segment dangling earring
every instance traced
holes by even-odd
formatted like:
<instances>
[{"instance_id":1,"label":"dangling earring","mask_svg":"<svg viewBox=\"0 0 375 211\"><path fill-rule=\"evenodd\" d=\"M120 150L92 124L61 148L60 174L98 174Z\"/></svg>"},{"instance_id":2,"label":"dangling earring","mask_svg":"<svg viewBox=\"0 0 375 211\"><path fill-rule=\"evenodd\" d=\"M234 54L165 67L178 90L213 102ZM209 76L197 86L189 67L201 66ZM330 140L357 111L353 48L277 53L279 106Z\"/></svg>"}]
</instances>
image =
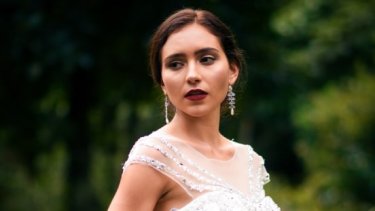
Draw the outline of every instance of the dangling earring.
<instances>
[{"instance_id":1,"label":"dangling earring","mask_svg":"<svg viewBox=\"0 0 375 211\"><path fill-rule=\"evenodd\" d=\"M169 101L167 95L165 95L164 103L165 111L165 121L167 125L169 122L168 115L168 111Z\"/></svg>"},{"instance_id":2,"label":"dangling earring","mask_svg":"<svg viewBox=\"0 0 375 211\"><path fill-rule=\"evenodd\" d=\"M229 89L227 95L228 104L229 104L230 113L233 117L234 114L235 104L235 92L234 94L233 89L231 85L229 85Z\"/></svg>"}]
</instances>

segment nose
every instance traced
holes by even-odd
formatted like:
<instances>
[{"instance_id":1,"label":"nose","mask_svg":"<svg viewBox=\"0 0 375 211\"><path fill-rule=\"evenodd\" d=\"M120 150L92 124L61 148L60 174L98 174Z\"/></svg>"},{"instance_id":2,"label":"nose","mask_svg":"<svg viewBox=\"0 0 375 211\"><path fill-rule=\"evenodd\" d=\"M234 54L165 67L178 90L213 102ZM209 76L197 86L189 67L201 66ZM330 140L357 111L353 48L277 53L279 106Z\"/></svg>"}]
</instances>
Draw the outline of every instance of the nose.
<instances>
[{"instance_id":1,"label":"nose","mask_svg":"<svg viewBox=\"0 0 375 211\"><path fill-rule=\"evenodd\" d=\"M200 80L201 82L201 77L197 66L192 62L188 65L186 80L187 79L188 84L195 84L199 82Z\"/></svg>"}]
</instances>

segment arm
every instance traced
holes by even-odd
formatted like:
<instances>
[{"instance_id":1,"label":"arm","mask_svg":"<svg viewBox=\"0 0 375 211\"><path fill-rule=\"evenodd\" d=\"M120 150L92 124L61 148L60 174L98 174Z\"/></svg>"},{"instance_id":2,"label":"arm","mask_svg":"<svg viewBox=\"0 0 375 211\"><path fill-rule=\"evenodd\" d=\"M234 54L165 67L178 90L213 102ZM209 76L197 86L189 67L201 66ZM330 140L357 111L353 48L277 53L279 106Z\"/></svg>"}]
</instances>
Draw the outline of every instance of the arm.
<instances>
[{"instance_id":1,"label":"arm","mask_svg":"<svg viewBox=\"0 0 375 211\"><path fill-rule=\"evenodd\" d=\"M133 164L128 167L123 173L116 193L108 209L110 211L130 211L134 210L145 211L153 211L160 197L165 193L167 184L166 178L159 172L152 168L152 167L140 164Z\"/></svg>"}]
</instances>

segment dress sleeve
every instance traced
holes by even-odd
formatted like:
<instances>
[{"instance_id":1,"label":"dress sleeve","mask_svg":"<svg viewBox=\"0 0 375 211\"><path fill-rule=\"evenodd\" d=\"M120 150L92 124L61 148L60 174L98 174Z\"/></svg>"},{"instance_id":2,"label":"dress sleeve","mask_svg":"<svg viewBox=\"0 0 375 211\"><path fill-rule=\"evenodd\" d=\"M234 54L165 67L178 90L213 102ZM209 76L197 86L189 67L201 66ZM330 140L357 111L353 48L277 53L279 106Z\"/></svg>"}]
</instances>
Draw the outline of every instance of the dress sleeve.
<instances>
[{"instance_id":1,"label":"dress sleeve","mask_svg":"<svg viewBox=\"0 0 375 211\"><path fill-rule=\"evenodd\" d=\"M123 166L123 170L126 171L127 167L133 164L143 164L151 167L161 172L163 172L167 166L168 166L169 162L165 154L165 149L162 148L158 142L158 140L154 138L148 137L143 137L137 140L137 141L132 148L130 152L127 160Z\"/></svg>"},{"instance_id":2,"label":"dress sleeve","mask_svg":"<svg viewBox=\"0 0 375 211\"><path fill-rule=\"evenodd\" d=\"M263 158L261 158L260 174L260 181L262 185L264 185L270 182L270 176L265 167L265 162Z\"/></svg>"},{"instance_id":3,"label":"dress sleeve","mask_svg":"<svg viewBox=\"0 0 375 211\"><path fill-rule=\"evenodd\" d=\"M249 151L249 158L250 164L249 168L250 182L253 184L258 184L260 190L264 187L262 186L270 182L270 176L265 167L265 163L264 158L255 152L251 146L248 147Z\"/></svg>"},{"instance_id":4,"label":"dress sleeve","mask_svg":"<svg viewBox=\"0 0 375 211\"><path fill-rule=\"evenodd\" d=\"M146 165L153 168L171 179L181 186L191 197L194 193L204 191L206 186L202 185L201 176L191 170L195 166L183 159L181 153L173 146L165 140L158 137L147 136L139 139L134 145L129 154L128 158L123 167L123 171L126 171L129 166L136 164Z\"/></svg>"}]
</instances>

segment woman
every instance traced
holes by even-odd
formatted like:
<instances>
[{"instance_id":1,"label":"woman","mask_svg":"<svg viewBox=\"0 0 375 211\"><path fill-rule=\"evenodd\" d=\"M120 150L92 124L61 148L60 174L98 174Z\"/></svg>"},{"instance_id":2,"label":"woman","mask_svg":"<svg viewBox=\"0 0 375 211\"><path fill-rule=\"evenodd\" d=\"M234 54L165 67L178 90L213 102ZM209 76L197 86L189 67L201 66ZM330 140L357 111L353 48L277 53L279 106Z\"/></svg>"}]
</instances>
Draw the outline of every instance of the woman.
<instances>
[{"instance_id":1,"label":"woman","mask_svg":"<svg viewBox=\"0 0 375 211\"><path fill-rule=\"evenodd\" d=\"M280 210L271 198L265 196L263 185L269 181L269 177L264 167L264 160L254 152L250 146L236 143L224 137L219 130L220 117L224 103L229 105L232 116L235 108L235 99L232 87L236 82L243 67L243 58L228 27L210 12L202 10L184 9L174 13L163 22L152 37L150 51L150 62L153 78L165 94L166 125L147 136L140 138L133 147L123 168L123 174L117 191L109 207L109 211L126 210L159 210L163 211L176 210L203 210L207 211L218 210ZM174 115L171 121L168 120L168 112L170 108L174 108Z\"/></svg>"}]
</instances>

